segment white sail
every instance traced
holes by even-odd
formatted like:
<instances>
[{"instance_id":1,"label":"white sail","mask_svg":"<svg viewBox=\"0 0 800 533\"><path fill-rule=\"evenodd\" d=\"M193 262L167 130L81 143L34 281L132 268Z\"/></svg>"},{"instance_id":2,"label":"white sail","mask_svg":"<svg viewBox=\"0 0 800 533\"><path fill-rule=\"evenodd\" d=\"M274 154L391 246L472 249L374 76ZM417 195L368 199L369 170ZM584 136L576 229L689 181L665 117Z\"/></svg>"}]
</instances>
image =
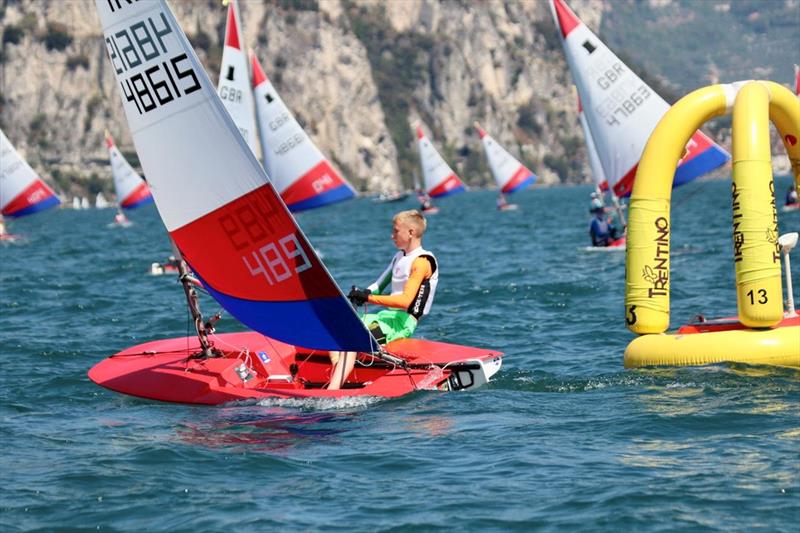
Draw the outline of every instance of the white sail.
<instances>
[{"instance_id":1,"label":"white sail","mask_svg":"<svg viewBox=\"0 0 800 533\"><path fill-rule=\"evenodd\" d=\"M476 122L475 126L481 139L490 169L501 194L510 194L529 186L536 180L536 176L479 126Z\"/></svg>"},{"instance_id":2,"label":"white sail","mask_svg":"<svg viewBox=\"0 0 800 533\"><path fill-rule=\"evenodd\" d=\"M102 192L98 192L95 198L95 207L98 209L104 209L110 207L110 204L103 194Z\"/></svg>"},{"instance_id":3,"label":"white sail","mask_svg":"<svg viewBox=\"0 0 800 533\"><path fill-rule=\"evenodd\" d=\"M17 217L24 216L57 205L61 202L53 191L44 182L13 146L2 130L0 130L0 215L10 217Z\"/></svg>"},{"instance_id":4,"label":"white sail","mask_svg":"<svg viewBox=\"0 0 800 533\"><path fill-rule=\"evenodd\" d=\"M165 0L138 1L96 0L108 53L121 90L122 102L141 164L151 186L158 211L179 252L206 289L229 313L254 330L284 342L318 350L377 351L378 345L345 298L268 179L266 173L238 131ZM121 42L138 42L147 37L155 46L139 49L138 61L130 54L117 54ZM148 101L129 87L146 72L153 82L145 85Z\"/></svg>"},{"instance_id":5,"label":"white sail","mask_svg":"<svg viewBox=\"0 0 800 533\"><path fill-rule=\"evenodd\" d=\"M584 134L592 177L593 181L598 189L603 190L607 189L608 185L596 146L584 112L580 97L577 97L579 116L579 120Z\"/></svg>"},{"instance_id":6,"label":"white sail","mask_svg":"<svg viewBox=\"0 0 800 533\"><path fill-rule=\"evenodd\" d=\"M426 193L433 198L447 196L465 191L465 186L425 135L422 129L419 125L417 131L420 162Z\"/></svg>"},{"instance_id":7,"label":"white sail","mask_svg":"<svg viewBox=\"0 0 800 533\"><path fill-rule=\"evenodd\" d=\"M112 176L119 207L126 209L132 209L153 202L151 193L146 183L138 173L128 162L116 146L112 137L108 131L106 131L106 143L109 153L109 157L112 170Z\"/></svg>"},{"instance_id":8,"label":"white sail","mask_svg":"<svg viewBox=\"0 0 800 533\"><path fill-rule=\"evenodd\" d=\"M563 0L550 0L553 15L560 32L567 61L584 108L586 121L609 186L619 197L630 193L638 164L646 142L658 122L671 106L622 62L575 14ZM686 145L686 153L679 163L674 180L675 186L686 183L726 162L731 156L698 130Z\"/></svg>"},{"instance_id":9,"label":"white sail","mask_svg":"<svg viewBox=\"0 0 800 533\"><path fill-rule=\"evenodd\" d=\"M237 0L231 0L228 6L225 40L217 89L219 95L225 107L230 114L246 142L255 153L257 141L253 98L250 88L250 76L242 33Z\"/></svg>"},{"instance_id":10,"label":"white sail","mask_svg":"<svg viewBox=\"0 0 800 533\"><path fill-rule=\"evenodd\" d=\"M251 53L251 64L253 75L253 84L264 164L268 176L286 204L293 212L319 207L351 198L356 195L355 190L334 168L301 127L264 72L255 55Z\"/></svg>"}]
</instances>

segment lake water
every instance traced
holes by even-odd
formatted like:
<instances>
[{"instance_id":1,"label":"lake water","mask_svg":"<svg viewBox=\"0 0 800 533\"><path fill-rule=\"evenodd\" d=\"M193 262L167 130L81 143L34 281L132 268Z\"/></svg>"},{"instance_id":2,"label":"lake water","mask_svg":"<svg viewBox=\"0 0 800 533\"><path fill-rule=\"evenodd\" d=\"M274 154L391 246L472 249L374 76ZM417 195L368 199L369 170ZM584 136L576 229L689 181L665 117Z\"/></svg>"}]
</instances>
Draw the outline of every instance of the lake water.
<instances>
[{"instance_id":1,"label":"lake water","mask_svg":"<svg viewBox=\"0 0 800 533\"><path fill-rule=\"evenodd\" d=\"M233 404L219 407L172 405L122 396L92 384L85 374L94 363L134 343L188 334L190 327L181 288L172 276L147 276L150 262L164 260L171 250L154 207L132 212L133 228L109 228L113 210L56 210L12 222L12 231L27 236L23 242L0 246L0 434L2 438L0 528L4 531L71 528L110 530L349 530L372 531L453 530L745 530L794 531L800 519L800 374L794 370L723 364L699 368L623 370L622 353L632 337L623 324L624 253L587 253L589 187L533 189L517 194L518 212L496 212L493 192L479 191L439 201L441 213L431 218L424 244L440 258L441 278L433 313L418 328L418 336L505 351L504 367L489 386L465 393L418 392L402 399ZM702 181L677 189L673 196L672 327L697 315L728 316L736 313L732 255L729 181ZM298 220L342 288L374 281L394 251L389 238L392 212L415 204L378 204L360 199L299 215ZM800 229L800 212L778 214L782 231ZM218 325L219 332L243 329L228 315ZM217 311L216 302L203 298L205 313ZM785 177L776 184L781 194L790 183Z\"/></svg>"}]
</instances>

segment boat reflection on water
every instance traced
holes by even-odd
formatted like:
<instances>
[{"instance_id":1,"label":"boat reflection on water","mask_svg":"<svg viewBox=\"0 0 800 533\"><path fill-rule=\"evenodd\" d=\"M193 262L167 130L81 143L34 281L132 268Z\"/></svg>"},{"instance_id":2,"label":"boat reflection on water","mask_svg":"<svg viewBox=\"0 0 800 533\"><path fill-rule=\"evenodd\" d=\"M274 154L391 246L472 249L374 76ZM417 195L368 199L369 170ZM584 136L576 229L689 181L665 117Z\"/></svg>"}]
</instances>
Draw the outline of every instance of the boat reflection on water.
<instances>
[{"instance_id":1,"label":"boat reflection on water","mask_svg":"<svg viewBox=\"0 0 800 533\"><path fill-rule=\"evenodd\" d=\"M249 450L268 452L277 452L291 449L298 445L308 442L321 443L346 431L347 427L353 427L350 422L358 413L353 411L343 412L307 412L292 408L278 407L266 407L257 404L252 407L235 407L221 409L219 417L199 422L188 421L179 426L176 431L177 438L184 443L212 448L247 446Z\"/></svg>"}]
</instances>

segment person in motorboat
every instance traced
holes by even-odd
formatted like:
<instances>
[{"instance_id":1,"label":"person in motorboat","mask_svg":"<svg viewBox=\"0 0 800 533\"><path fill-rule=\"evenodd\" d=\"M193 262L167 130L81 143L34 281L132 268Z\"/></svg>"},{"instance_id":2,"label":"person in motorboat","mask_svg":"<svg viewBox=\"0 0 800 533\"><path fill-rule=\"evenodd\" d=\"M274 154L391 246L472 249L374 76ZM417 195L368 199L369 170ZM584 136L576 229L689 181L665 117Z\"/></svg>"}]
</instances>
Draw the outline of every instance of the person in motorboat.
<instances>
[{"instance_id":1,"label":"person in motorboat","mask_svg":"<svg viewBox=\"0 0 800 533\"><path fill-rule=\"evenodd\" d=\"M617 238L618 229L612 223L611 219L605 216L605 209L602 205L598 207L594 206L590 210L594 215L591 221L589 230L592 243L592 246L601 247L606 247L613 243Z\"/></svg>"},{"instance_id":2,"label":"person in motorboat","mask_svg":"<svg viewBox=\"0 0 800 533\"><path fill-rule=\"evenodd\" d=\"M785 206L793 206L800 205L800 200L798 200L798 193L796 187L793 182L788 189L786 194L785 201Z\"/></svg>"},{"instance_id":3,"label":"person in motorboat","mask_svg":"<svg viewBox=\"0 0 800 533\"><path fill-rule=\"evenodd\" d=\"M368 303L384 306L388 308L375 313L362 313L361 318L381 345L402 338L407 338L413 334L421 317L428 314L432 305L438 282L438 263L433 254L422 247L422 238L426 229L426 220L418 210L406 210L394 215L391 238L399 251L395 254L387 268L376 281L365 289L353 286L348 297L357 308ZM353 369L357 354L353 352L331 351L330 356L333 367L328 389L333 390L340 389ZM391 291L390 296L381 294L388 286Z\"/></svg>"}]
</instances>

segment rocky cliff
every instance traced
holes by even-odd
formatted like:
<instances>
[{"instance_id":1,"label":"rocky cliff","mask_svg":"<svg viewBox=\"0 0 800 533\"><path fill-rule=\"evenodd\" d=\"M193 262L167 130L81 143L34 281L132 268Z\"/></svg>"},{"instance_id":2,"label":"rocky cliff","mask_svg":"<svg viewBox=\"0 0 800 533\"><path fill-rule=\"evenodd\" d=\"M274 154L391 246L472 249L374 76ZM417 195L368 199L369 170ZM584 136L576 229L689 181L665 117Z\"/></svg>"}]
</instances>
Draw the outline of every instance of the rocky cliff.
<instances>
[{"instance_id":1,"label":"rocky cliff","mask_svg":"<svg viewBox=\"0 0 800 533\"><path fill-rule=\"evenodd\" d=\"M518 155L548 183L583 180L585 155L576 119L570 81L546 2L517 3L452 1L286 0L239 0L246 43L254 49L276 87L319 146L358 188L373 191L411 184L417 156L411 127L421 120L437 144L469 184L488 184L489 177L472 124L476 119L501 142ZM0 68L0 121L9 138L39 172L54 177L57 188L67 195L111 187L102 132L108 127L127 156L136 159L103 43L92 0L3 0L0 16L3 38ZM219 0L172 0L171 6L213 79L217 79L226 11ZM599 24L601 3L574 0L573 5L590 24Z\"/></svg>"},{"instance_id":2,"label":"rocky cliff","mask_svg":"<svg viewBox=\"0 0 800 533\"><path fill-rule=\"evenodd\" d=\"M374 191L410 186L418 165L413 126L420 121L448 160L469 184L482 185L491 181L473 125L476 120L547 183L587 181L588 171L584 144L577 119L571 80L546 1L513 2L454 0L239 0L246 45L253 48L278 91L319 146L359 189ZM108 127L127 157L136 160L92 0L3 0L0 12L3 40L0 56L0 126L36 169L54 178L57 189L68 195L111 188L102 131ZM170 0L177 17L214 82L218 75L226 12L220 0ZM604 5L601 0L571 0L570 4L593 29L601 26Z\"/></svg>"}]
</instances>

